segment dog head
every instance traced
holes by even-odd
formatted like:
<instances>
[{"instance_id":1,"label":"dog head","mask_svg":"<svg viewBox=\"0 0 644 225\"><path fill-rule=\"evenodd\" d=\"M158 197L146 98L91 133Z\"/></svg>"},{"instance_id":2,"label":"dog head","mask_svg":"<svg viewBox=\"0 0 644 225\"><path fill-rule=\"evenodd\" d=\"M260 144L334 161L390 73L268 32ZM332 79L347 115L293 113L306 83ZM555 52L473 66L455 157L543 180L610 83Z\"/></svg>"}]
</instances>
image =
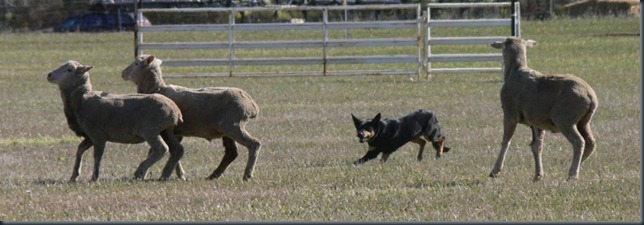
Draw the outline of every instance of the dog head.
<instances>
[{"instance_id":1,"label":"dog head","mask_svg":"<svg viewBox=\"0 0 644 225\"><path fill-rule=\"evenodd\" d=\"M354 124L356 128L358 138L360 143L369 142L378 133L381 115L379 112L372 120L362 121L352 114L351 114Z\"/></svg>"}]
</instances>

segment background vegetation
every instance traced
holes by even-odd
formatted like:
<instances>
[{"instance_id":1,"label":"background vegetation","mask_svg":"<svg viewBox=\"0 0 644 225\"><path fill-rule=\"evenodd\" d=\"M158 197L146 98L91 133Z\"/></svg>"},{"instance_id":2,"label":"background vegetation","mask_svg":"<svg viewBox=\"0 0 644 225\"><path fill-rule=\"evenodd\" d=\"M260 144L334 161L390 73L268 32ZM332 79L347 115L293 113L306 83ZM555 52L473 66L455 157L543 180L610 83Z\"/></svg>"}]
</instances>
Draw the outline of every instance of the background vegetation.
<instances>
[{"instance_id":1,"label":"background vegetation","mask_svg":"<svg viewBox=\"0 0 644 225\"><path fill-rule=\"evenodd\" d=\"M530 66L544 72L574 73L589 82L598 94L600 105L592 124L597 140L597 152L582 166L579 181L565 182L572 155L570 144L559 134L547 133L544 148L544 167L546 175L542 182L532 183L534 164L529 148L530 134L527 127L521 125L515 134L502 176L497 179L487 178L499 150L502 128L502 116L498 95L502 83L500 74L438 75L431 81L411 82L404 76L201 78L171 78L166 82L190 87L231 86L243 88L250 93L261 107L260 116L248 125L249 131L263 143L254 178L248 182L241 182L247 154L246 148L240 148L240 156L219 180L204 180L218 164L223 153L222 142L188 138L183 142L187 152L183 160L190 181L156 182L164 162L153 166L148 181L132 181L132 173L148 151L146 145L108 144L102 167L101 180L90 184L92 153L87 153L79 184L66 184L71 172L76 145L81 141L67 128L58 91L55 85L46 82L45 74L71 58L93 66L92 80L95 89L118 93L135 92L134 85L121 79L120 72L132 59L132 33L70 34L0 34L0 124L0 199L0 218L4 221L137 220L174 221L540 221L641 221L640 116L639 18L606 18L522 23L523 37L538 40L537 46L528 51ZM404 146L384 164L374 161L355 168L349 163L365 154L366 146L357 142L349 112L366 119L381 111L385 117L398 117L418 108L425 108L436 112L448 136L448 145L453 149L440 160L433 159L429 150L424 161L416 162L417 147L412 144Z\"/></svg>"}]
</instances>

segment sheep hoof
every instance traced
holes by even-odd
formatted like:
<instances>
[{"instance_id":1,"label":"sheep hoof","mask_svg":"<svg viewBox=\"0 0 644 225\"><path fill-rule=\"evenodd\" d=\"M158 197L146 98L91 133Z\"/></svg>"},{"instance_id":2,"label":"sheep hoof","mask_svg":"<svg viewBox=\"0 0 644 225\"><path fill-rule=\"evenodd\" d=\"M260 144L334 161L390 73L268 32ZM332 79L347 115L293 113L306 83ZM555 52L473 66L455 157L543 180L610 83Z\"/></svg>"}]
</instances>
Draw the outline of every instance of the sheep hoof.
<instances>
[{"instance_id":1,"label":"sheep hoof","mask_svg":"<svg viewBox=\"0 0 644 225\"><path fill-rule=\"evenodd\" d=\"M494 171L490 173L489 176L489 177L496 178L499 176L500 172L501 171L495 172Z\"/></svg>"},{"instance_id":2,"label":"sheep hoof","mask_svg":"<svg viewBox=\"0 0 644 225\"><path fill-rule=\"evenodd\" d=\"M419 157L417 157L418 162L419 161L422 161L423 157L421 156Z\"/></svg>"},{"instance_id":3,"label":"sheep hoof","mask_svg":"<svg viewBox=\"0 0 644 225\"><path fill-rule=\"evenodd\" d=\"M222 174L223 173L213 172L210 176L205 179L210 180L211 180L219 178Z\"/></svg>"},{"instance_id":4,"label":"sheep hoof","mask_svg":"<svg viewBox=\"0 0 644 225\"><path fill-rule=\"evenodd\" d=\"M251 178L253 177L250 175L246 175L243 177L243 181L247 181Z\"/></svg>"},{"instance_id":5,"label":"sheep hoof","mask_svg":"<svg viewBox=\"0 0 644 225\"><path fill-rule=\"evenodd\" d=\"M572 182L578 180L578 176L576 175L572 175L574 176L569 176L568 180L566 181Z\"/></svg>"},{"instance_id":6,"label":"sheep hoof","mask_svg":"<svg viewBox=\"0 0 644 225\"><path fill-rule=\"evenodd\" d=\"M541 181L542 177L542 175L536 175L533 180L533 182L537 182Z\"/></svg>"}]
</instances>

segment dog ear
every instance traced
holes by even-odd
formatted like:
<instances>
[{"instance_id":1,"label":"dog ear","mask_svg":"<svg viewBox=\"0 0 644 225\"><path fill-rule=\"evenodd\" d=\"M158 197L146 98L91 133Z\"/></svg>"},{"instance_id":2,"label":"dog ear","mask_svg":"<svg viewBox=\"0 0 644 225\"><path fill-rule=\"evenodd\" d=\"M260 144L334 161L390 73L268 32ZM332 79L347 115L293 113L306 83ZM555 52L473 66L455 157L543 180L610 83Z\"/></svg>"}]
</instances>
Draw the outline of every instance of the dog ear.
<instances>
[{"instance_id":1,"label":"dog ear","mask_svg":"<svg viewBox=\"0 0 644 225\"><path fill-rule=\"evenodd\" d=\"M360 126L362 123L362 121L356 117L352 114L351 114L354 125L356 128Z\"/></svg>"},{"instance_id":2,"label":"dog ear","mask_svg":"<svg viewBox=\"0 0 644 225\"><path fill-rule=\"evenodd\" d=\"M372 122L379 122L381 118L381 113L378 113L372 120Z\"/></svg>"}]
</instances>

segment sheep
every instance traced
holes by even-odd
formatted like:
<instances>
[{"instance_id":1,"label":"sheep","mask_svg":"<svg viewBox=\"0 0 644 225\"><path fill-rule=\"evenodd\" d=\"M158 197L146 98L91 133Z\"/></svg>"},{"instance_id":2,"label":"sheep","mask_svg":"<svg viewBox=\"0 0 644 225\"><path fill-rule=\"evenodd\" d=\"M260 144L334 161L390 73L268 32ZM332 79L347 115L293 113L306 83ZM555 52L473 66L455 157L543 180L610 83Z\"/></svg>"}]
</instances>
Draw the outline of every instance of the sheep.
<instances>
[{"instance_id":1,"label":"sheep","mask_svg":"<svg viewBox=\"0 0 644 225\"><path fill-rule=\"evenodd\" d=\"M590 122L598 106L598 101L595 93L588 83L580 78L570 74L557 74L547 75L531 69L527 66L526 53L526 48L534 46L536 42L532 40L526 40L516 37L509 37L504 41L498 41L491 44L493 48L502 49L504 82L500 94L500 98L504 115L503 124L504 128L501 150L493 169L489 176L497 177L502 169L505 155L518 122L527 125L532 129L532 137L531 148L535 163L535 171L534 181L539 181L544 175L542 168L541 156L543 140L546 130L556 133L561 132L573 146L573 159L568 175L568 181L577 180L580 166L592 153L595 147L595 141L590 126Z\"/></svg>"},{"instance_id":2,"label":"sheep","mask_svg":"<svg viewBox=\"0 0 644 225\"><path fill-rule=\"evenodd\" d=\"M92 66L83 65L76 61L70 60L46 75L48 82L58 85L64 107L64 112L69 128L78 136L83 138L77 149L75 162L70 182L75 182L80 174L80 170L83 153L94 145L94 169L91 181L96 182L99 177L99 170L104 149L107 141L119 143L139 143L146 141L151 147L147 159L141 162L134 175L136 179L144 179L149 168L163 157L169 149L171 155L162 173L161 180L167 179L183 154L183 148L179 142L174 139L173 128L182 121L181 111L173 101L164 96L156 94L152 95L137 94L119 95L93 91L89 75Z\"/></svg>"},{"instance_id":3,"label":"sheep","mask_svg":"<svg viewBox=\"0 0 644 225\"><path fill-rule=\"evenodd\" d=\"M254 168L261 146L260 142L244 129L250 118L256 118L259 112L259 108L249 94L241 89L230 87L209 87L197 89L188 88L175 85L166 85L162 75L161 67L162 61L151 55L140 55L128 66L122 72L122 79L131 81L136 84L138 93L159 93L172 99L180 108L184 116L184 122L176 127L174 131L180 141L184 137L200 137L209 140L221 138L225 149L224 155L219 165L207 179L211 180L220 177L231 163L236 159L238 155L236 142L246 147L249 152L248 160L244 173L243 180L248 181L253 175ZM179 173L184 173L180 162L175 170Z\"/></svg>"}]
</instances>

